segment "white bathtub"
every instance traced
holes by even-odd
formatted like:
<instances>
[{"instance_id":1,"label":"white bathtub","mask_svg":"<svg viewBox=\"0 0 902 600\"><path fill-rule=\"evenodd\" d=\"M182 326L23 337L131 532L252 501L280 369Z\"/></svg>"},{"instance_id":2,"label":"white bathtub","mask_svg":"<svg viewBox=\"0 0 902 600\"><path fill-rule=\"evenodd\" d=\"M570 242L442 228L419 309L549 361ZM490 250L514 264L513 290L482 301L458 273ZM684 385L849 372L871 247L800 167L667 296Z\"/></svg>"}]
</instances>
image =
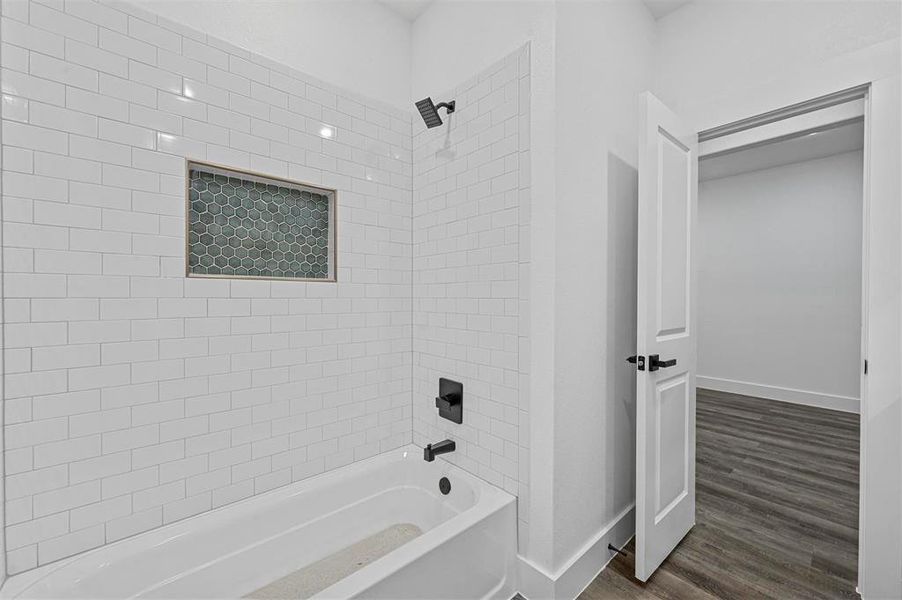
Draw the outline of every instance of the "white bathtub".
<instances>
[{"instance_id":1,"label":"white bathtub","mask_svg":"<svg viewBox=\"0 0 902 600\"><path fill-rule=\"evenodd\" d=\"M515 497L438 458L431 463L424 462L421 449L411 446L360 462L16 576L5 582L1 598L238 598L393 525L406 522L418 526L424 533L320 592L315 598L496 598L507 600L515 593L516 527ZM439 479L447 476L453 488L447 496L439 492Z\"/></svg>"}]
</instances>

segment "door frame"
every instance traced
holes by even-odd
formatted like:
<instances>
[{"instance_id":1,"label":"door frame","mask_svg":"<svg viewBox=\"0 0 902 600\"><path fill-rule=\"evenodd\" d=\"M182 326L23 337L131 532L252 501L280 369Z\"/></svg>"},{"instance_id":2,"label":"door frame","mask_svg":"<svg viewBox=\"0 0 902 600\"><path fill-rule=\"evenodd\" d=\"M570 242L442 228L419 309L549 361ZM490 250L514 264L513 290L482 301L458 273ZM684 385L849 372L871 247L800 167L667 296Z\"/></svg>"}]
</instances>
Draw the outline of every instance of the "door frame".
<instances>
[{"instance_id":1,"label":"door frame","mask_svg":"<svg viewBox=\"0 0 902 600\"><path fill-rule=\"evenodd\" d=\"M863 192L862 350L869 363L869 373L861 378L860 418L859 529L858 592L866 599L902 597L902 425L902 247L902 211L899 200L902 193L897 167L902 161L900 146L900 41L895 39L827 62L815 68L730 97L711 98L693 107L677 107L700 132L725 127L854 88L866 87Z\"/></svg>"}]
</instances>

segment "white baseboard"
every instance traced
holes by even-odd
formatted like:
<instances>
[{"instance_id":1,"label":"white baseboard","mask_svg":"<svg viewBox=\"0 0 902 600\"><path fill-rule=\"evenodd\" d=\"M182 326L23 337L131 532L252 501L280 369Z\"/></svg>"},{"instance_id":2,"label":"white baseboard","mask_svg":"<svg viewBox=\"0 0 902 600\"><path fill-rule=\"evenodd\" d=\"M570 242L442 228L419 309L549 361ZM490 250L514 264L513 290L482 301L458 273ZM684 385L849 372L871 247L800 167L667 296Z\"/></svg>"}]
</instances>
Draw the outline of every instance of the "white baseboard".
<instances>
[{"instance_id":1,"label":"white baseboard","mask_svg":"<svg viewBox=\"0 0 902 600\"><path fill-rule=\"evenodd\" d=\"M885 589L880 591L875 594L871 594L867 592L862 593L860 586L856 586L855 590L860 596L862 600L889 600L902 598L902 581L899 584L891 587L891 589Z\"/></svg>"},{"instance_id":2,"label":"white baseboard","mask_svg":"<svg viewBox=\"0 0 902 600\"><path fill-rule=\"evenodd\" d=\"M766 385L728 379L697 375L696 380L697 387L719 391L733 393L810 406L859 414L860 402L858 398Z\"/></svg>"},{"instance_id":3,"label":"white baseboard","mask_svg":"<svg viewBox=\"0 0 902 600\"><path fill-rule=\"evenodd\" d=\"M635 505L631 504L599 531L559 569L551 573L522 556L518 556L519 593L528 600L571 600L576 598L608 564L615 554L607 548L609 543L621 549L635 533Z\"/></svg>"},{"instance_id":4,"label":"white baseboard","mask_svg":"<svg viewBox=\"0 0 902 600\"><path fill-rule=\"evenodd\" d=\"M554 581L552 576L543 569L522 556L518 555L518 593L528 600L546 600L554 597Z\"/></svg>"}]
</instances>

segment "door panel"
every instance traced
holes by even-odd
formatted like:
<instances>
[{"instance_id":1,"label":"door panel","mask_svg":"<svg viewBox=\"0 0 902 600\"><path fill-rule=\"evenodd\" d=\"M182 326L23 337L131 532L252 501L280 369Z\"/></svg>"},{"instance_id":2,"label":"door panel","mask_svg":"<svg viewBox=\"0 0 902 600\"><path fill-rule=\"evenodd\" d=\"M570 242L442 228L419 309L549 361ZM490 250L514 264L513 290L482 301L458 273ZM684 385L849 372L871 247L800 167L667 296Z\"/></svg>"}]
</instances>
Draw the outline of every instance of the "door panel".
<instances>
[{"instance_id":1,"label":"door panel","mask_svg":"<svg viewBox=\"0 0 902 600\"><path fill-rule=\"evenodd\" d=\"M637 370L637 435L636 578L646 581L695 523L695 382L696 350L695 303L696 278L693 265L697 211L697 135L651 94L641 96L639 149L638 314L637 353L648 357L644 371ZM652 359L655 354L664 363L657 367Z\"/></svg>"},{"instance_id":2,"label":"door panel","mask_svg":"<svg viewBox=\"0 0 902 600\"><path fill-rule=\"evenodd\" d=\"M687 495L689 474L686 463L689 448L688 423L689 416L688 383L685 374L658 383L656 394L655 419L658 456L655 478L656 483L654 516L656 525Z\"/></svg>"},{"instance_id":3,"label":"door panel","mask_svg":"<svg viewBox=\"0 0 902 600\"><path fill-rule=\"evenodd\" d=\"M689 163L691 156L689 149L673 139L659 128L658 146L660 167L657 200L658 222L659 324L658 336L685 335L689 320L689 290L688 255L690 202L689 175Z\"/></svg>"}]
</instances>

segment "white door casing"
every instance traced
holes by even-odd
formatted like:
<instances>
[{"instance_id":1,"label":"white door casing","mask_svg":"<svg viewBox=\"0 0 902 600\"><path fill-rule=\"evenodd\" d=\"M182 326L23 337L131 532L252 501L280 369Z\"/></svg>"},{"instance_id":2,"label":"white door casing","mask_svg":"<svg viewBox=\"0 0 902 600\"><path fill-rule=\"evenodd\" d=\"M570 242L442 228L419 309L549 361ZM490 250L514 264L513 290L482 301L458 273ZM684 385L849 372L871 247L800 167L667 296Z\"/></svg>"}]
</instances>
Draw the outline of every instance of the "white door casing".
<instances>
[{"instance_id":1,"label":"white door casing","mask_svg":"<svg viewBox=\"0 0 902 600\"><path fill-rule=\"evenodd\" d=\"M697 281L693 266L697 217L697 134L653 95L646 92L640 96L639 158L637 354L646 361L637 371L636 578L646 581L695 523L695 413L697 332L695 308ZM675 365L656 368L651 358L655 354L662 361L676 360Z\"/></svg>"}]
</instances>

